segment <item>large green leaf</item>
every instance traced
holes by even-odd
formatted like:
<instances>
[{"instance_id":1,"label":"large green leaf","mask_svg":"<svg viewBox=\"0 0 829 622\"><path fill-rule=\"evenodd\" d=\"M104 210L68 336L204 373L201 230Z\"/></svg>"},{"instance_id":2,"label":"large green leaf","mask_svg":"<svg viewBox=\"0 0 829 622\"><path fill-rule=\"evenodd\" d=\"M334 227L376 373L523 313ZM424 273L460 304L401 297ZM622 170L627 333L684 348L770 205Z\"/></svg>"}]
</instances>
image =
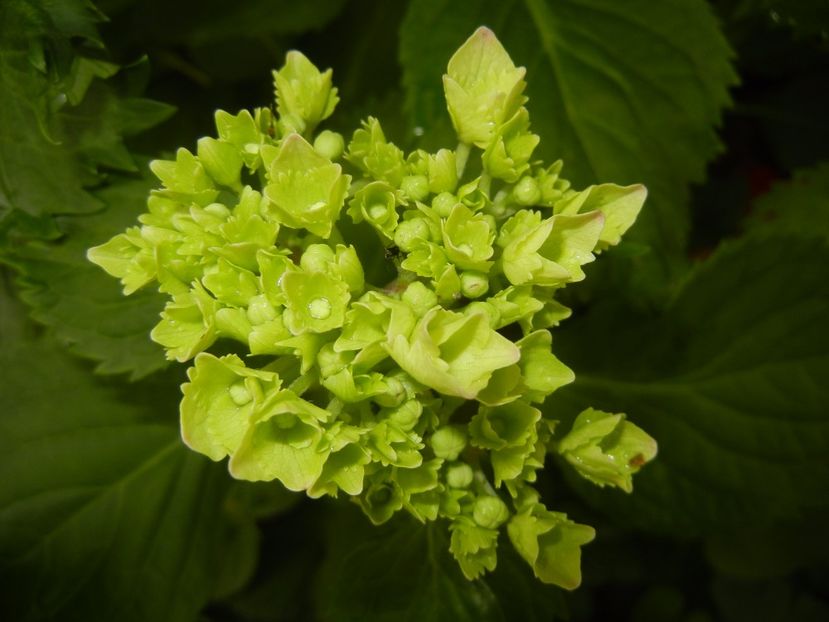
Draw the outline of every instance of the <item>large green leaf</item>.
<instances>
[{"instance_id":1,"label":"large green leaf","mask_svg":"<svg viewBox=\"0 0 829 622\"><path fill-rule=\"evenodd\" d=\"M652 529L684 535L715 533L749 524L758 528L826 509L829 486L829 341L829 283L826 279L829 248L821 239L757 236L725 246L693 273L663 317L636 316L618 309L599 309L561 329L556 340L558 356L576 371L576 384L558 392L546 407L561 416L587 405L625 413L659 442L659 456L637 476L632 496L580 486L581 491L615 519Z\"/></svg>"},{"instance_id":2,"label":"large green leaf","mask_svg":"<svg viewBox=\"0 0 829 622\"><path fill-rule=\"evenodd\" d=\"M221 506L227 486L223 469L186 450L178 439L175 408L165 411L163 404L175 404L176 387L136 385L138 392L128 395L115 386L97 381L86 367L64 354L46 338L36 336L16 303L0 295L0 359L4 371L0 399L0 619L20 621L116 620L156 622L193 620L211 593L224 560L220 554L226 521Z\"/></svg>"},{"instance_id":3,"label":"large green leaf","mask_svg":"<svg viewBox=\"0 0 829 622\"><path fill-rule=\"evenodd\" d=\"M155 291L143 290L125 298L118 283L86 259L87 249L106 240L135 223L136 216L145 210L147 196L152 185L150 180L137 178L122 180L95 194L107 208L95 214L63 218L57 222L65 238L58 243L31 242L18 244L0 251L0 260L12 264L18 271L22 298L31 308L31 316L38 321L52 327L58 339L74 353L98 361L97 371L104 373L128 373L135 379L167 366L161 348L150 340L149 333L158 320L165 299Z\"/></svg>"},{"instance_id":4,"label":"large green leaf","mask_svg":"<svg viewBox=\"0 0 829 622\"><path fill-rule=\"evenodd\" d=\"M451 54L480 23L492 28L517 64L527 66L528 97L533 129L543 138L537 153L547 158L564 158L566 177L581 186L596 182L646 183L651 197L631 235L672 253L683 249L688 222L687 183L703 179L706 161L720 149L714 129L728 100L727 87L735 82L730 51L707 4L701 0L633 0L623 3L612 0L476 0L460 3L447 0L413 0L403 26L400 50L409 111L415 124L427 129L445 114L440 76Z\"/></svg>"}]
</instances>

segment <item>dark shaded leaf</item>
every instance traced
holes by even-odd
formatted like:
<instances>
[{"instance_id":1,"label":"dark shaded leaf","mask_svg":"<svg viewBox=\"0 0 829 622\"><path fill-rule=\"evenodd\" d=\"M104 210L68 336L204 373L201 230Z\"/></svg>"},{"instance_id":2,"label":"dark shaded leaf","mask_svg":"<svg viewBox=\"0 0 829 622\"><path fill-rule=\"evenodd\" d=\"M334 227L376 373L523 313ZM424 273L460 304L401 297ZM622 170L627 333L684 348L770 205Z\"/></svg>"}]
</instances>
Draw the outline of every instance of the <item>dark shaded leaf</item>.
<instances>
[{"instance_id":1,"label":"dark shaded leaf","mask_svg":"<svg viewBox=\"0 0 829 622\"><path fill-rule=\"evenodd\" d=\"M9 620L118 620L155 622L192 620L211 594L219 565L224 518L221 506L228 482L222 468L186 450L178 438L175 409L165 412L156 405L175 402L170 393L146 386L151 398L128 399L113 386L96 381L87 368L62 353L47 338L34 336L15 304L4 294L0 311L4 376L0 407L0 617Z\"/></svg>"},{"instance_id":2,"label":"dark shaded leaf","mask_svg":"<svg viewBox=\"0 0 829 622\"><path fill-rule=\"evenodd\" d=\"M819 240L757 236L725 246L693 273L663 317L637 317L618 309L598 310L560 330L556 343L560 358L576 371L576 384L558 392L546 407L560 417L589 405L624 413L659 441L659 456L636 477L634 495L627 495L579 484L579 490L616 519L644 528L684 536L724 532L748 523L759 527L796 518L809 509L825 507L829 476L829 388L823 380L829 370L829 286L825 278L825 266L829 264L829 248Z\"/></svg>"}]
</instances>

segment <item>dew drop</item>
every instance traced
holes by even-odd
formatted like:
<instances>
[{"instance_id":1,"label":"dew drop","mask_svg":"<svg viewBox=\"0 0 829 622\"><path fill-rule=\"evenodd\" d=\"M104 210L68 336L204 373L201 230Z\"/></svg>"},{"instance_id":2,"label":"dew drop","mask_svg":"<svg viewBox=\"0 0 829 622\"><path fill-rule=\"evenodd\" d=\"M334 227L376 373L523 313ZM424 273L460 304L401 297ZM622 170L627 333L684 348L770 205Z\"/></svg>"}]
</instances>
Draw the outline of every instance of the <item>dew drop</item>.
<instances>
[{"instance_id":1,"label":"dew drop","mask_svg":"<svg viewBox=\"0 0 829 622\"><path fill-rule=\"evenodd\" d=\"M308 305L308 311L312 318L320 320L327 319L331 313L331 304L327 298L319 297L311 300Z\"/></svg>"}]
</instances>

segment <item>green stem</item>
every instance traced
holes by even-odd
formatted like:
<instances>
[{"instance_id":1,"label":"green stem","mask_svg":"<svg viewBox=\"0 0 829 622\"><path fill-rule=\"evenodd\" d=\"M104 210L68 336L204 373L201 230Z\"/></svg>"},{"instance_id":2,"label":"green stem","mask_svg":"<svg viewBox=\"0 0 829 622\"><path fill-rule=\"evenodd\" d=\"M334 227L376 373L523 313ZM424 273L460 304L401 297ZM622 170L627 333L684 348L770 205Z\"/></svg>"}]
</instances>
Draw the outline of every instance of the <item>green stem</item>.
<instances>
[{"instance_id":1,"label":"green stem","mask_svg":"<svg viewBox=\"0 0 829 622\"><path fill-rule=\"evenodd\" d=\"M460 180L463 176L471 149L471 144L460 142L456 149L456 167L458 180Z\"/></svg>"},{"instance_id":2,"label":"green stem","mask_svg":"<svg viewBox=\"0 0 829 622\"><path fill-rule=\"evenodd\" d=\"M491 182L492 180L490 175L484 171L481 175L478 186L479 189L489 197Z\"/></svg>"}]
</instances>

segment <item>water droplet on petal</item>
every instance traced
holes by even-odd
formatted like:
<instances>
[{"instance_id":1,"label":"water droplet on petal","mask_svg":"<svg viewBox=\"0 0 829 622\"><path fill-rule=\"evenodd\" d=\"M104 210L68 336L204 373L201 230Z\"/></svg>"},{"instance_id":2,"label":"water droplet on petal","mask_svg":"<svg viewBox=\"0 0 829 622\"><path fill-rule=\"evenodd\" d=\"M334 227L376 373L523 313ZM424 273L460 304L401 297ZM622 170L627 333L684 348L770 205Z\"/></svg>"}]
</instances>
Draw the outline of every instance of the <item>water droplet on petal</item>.
<instances>
[{"instance_id":1,"label":"water droplet on petal","mask_svg":"<svg viewBox=\"0 0 829 622\"><path fill-rule=\"evenodd\" d=\"M331 314L332 306L328 299L323 297L319 297L311 300L308 305L308 311L312 318L320 320L327 319Z\"/></svg>"}]
</instances>

